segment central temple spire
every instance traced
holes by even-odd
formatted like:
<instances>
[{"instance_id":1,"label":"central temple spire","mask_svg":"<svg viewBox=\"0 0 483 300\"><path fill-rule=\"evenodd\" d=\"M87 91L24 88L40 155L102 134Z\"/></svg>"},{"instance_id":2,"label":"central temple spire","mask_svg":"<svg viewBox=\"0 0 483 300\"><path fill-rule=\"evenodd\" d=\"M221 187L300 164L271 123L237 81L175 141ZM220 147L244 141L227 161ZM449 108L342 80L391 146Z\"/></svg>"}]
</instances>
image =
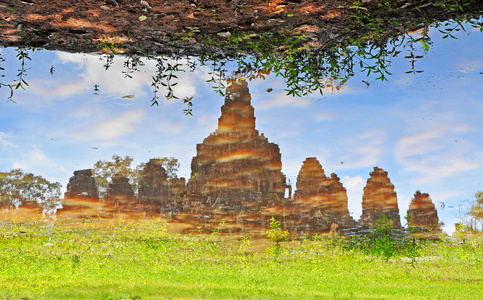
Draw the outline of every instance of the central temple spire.
<instances>
[{"instance_id":1,"label":"central temple spire","mask_svg":"<svg viewBox=\"0 0 483 300\"><path fill-rule=\"evenodd\" d=\"M251 98L246 80L233 79L226 91L225 102L221 109L221 115L218 121L218 128L201 143L197 145L197 155L193 158L191 167L192 171L189 186L190 192L201 194L202 198L215 200L229 206L233 204L262 201L266 203L284 198L285 178L281 171L282 164L280 151L278 145L271 143L255 129L254 109L251 104Z\"/></svg>"},{"instance_id":2,"label":"central temple spire","mask_svg":"<svg viewBox=\"0 0 483 300\"><path fill-rule=\"evenodd\" d=\"M248 135L259 134L255 129L255 124L254 109L251 105L251 98L248 87L247 82L243 80L235 79L231 81L231 85L227 87L225 101L224 105L221 108L221 115L218 121L218 128L215 133L219 134L232 133L236 132L243 135L248 134Z\"/></svg>"}]
</instances>

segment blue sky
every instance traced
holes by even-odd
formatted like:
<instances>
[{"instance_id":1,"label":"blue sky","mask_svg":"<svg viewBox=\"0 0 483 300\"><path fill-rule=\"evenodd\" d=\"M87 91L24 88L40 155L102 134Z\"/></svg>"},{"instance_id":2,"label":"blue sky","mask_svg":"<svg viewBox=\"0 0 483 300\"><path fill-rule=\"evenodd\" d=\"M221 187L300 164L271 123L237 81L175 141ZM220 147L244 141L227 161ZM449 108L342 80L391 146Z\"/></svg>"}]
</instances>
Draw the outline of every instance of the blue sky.
<instances>
[{"instance_id":1,"label":"blue sky","mask_svg":"<svg viewBox=\"0 0 483 300\"><path fill-rule=\"evenodd\" d=\"M295 98L285 95L283 82L274 76L248 83L257 120L256 128L271 141L279 145L282 155L283 171L294 186L298 172L306 157L317 156L327 175L335 171L348 190L349 208L356 220L361 214L362 189L374 165L386 169L398 195L401 217L405 216L410 201L416 189L429 193L448 232L452 232L459 215L458 206L467 206L476 191L483 190L483 84L483 46L481 33L475 31L457 33L458 40L442 39L436 29L429 29L434 43L427 55L416 63L417 69L424 70L421 74L405 74L410 68L410 64L403 54L393 62L389 82L380 82L360 74L350 79L341 91L333 93L329 90L322 96ZM113 154L133 156L135 165L155 157L174 156L181 162L179 176L189 177L191 158L196 155L195 146L216 129L223 99L207 83L209 69L203 66L192 73L181 73L175 90L180 97L193 96L194 116L185 116L182 110L186 107L179 101L161 99L159 107L150 107L151 81L156 62L150 61L131 78L124 78L122 59L116 58L113 66L106 72L98 55L37 51L30 54L27 90L16 90L15 103L5 102L10 92L4 87L0 91L0 147L0 171L20 168L60 183L65 187L74 170L89 168L99 159L109 160ZM19 64L12 49L0 49L2 55L7 61L2 66L6 69L3 83L14 77ZM99 95L93 95L93 84L99 84ZM120 98L126 95L135 95L131 99ZM49 74L53 64L56 73ZM368 88L361 80L371 82ZM273 88L273 93L267 93L266 88Z\"/></svg>"}]
</instances>

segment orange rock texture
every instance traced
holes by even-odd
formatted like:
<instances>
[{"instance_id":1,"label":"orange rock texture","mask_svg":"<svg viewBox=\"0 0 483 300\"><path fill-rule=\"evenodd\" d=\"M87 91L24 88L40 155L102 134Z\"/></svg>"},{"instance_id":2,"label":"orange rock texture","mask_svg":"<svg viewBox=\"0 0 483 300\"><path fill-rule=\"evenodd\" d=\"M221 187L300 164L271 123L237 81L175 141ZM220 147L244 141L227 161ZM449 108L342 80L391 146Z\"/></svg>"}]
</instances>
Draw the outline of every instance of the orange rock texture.
<instances>
[{"instance_id":1,"label":"orange rock texture","mask_svg":"<svg viewBox=\"0 0 483 300\"><path fill-rule=\"evenodd\" d=\"M362 208L362 214L359 223L364 226L373 226L377 220L383 216L383 215L392 220L394 228L401 228L399 211L395 189L388 176L388 172L378 167L374 167L373 173L371 172L363 191Z\"/></svg>"},{"instance_id":2,"label":"orange rock texture","mask_svg":"<svg viewBox=\"0 0 483 300\"><path fill-rule=\"evenodd\" d=\"M197 145L197 154L192 160L191 167L192 171L188 186L190 192L200 195L201 202L209 200L215 206L244 204L252 202L261 202L268 205L283 198L285 187L285 177L281 171L282 164L280 151L278 145L272 143L255 129L254 109L251 104L251 98L246 80L233 80L226 90L225 102L221 109L221 116L218 122L218 128L201 143Z\"/></svg>"},{"instance_id":3,"label":"orange rock texture","mask_svg":"<svg viewBox=\"0 0 483 300\"><path fill-rule=\"evenodd\" d=\"M10 204L8 205L4 203L0 203L0 217L4 220L15 220L18 222L38 220L44 218L44 209L37 202L33 201L26 201L20 204L14 205Z\"/></svg>"},{"instance_id":4,"label":"orange rock texture","mask_svg":"<svg viewBox=\"0 0 483 300\"><path fill-rule=\"evenodd\" d=\"M296 189L294 196L294 202L300 212L304 214L309 214L307 222L312 223L320 223L319 226L311 226L320 227L321 224L324 229L329 229L331 224L336 223L345 227L353 226L355 223L348 211L348 200L346 190L335 173L331 173L331 177L327 177L319 161L314 157L310 157L305 160L299 173L297 178Z\"/></svg>"},{"instance_id":5,"label":"orange rock texture","mask_svg":"<svg viewBox=\"0 0 483 300\"><path fill-rule=\"evenodd\" d=\"M441 231L439 223L439 219L434 205L432 201L427 193L422 193L417 190L410 204L407 214L409 227L417 232L437 232Z\"/></svg>"}]
</instances>

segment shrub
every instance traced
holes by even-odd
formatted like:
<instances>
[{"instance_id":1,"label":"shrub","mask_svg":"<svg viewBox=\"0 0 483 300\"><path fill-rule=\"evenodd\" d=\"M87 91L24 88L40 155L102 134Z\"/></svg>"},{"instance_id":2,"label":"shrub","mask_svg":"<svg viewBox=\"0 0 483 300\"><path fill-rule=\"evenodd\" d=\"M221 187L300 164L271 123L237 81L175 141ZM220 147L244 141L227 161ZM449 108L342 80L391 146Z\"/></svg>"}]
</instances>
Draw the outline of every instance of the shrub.
<instances>
[{"instance_id":1,"label":"shrub","mask_svg":"<svg viewBox=\"0 0 483 300\"><path fill-rule=\"evenodd\" d=\"M271 254L276 255L274 256L279 256L281 253L282 248L280 244L280 241L286 240L289 234L289 232L288 231L284 231L280 228L280 224L279 221L277 221L272 217L269 224L270 228L266 232L267 237L271 239L275 244L267 248L267 251Z\"/></svg>"},{"instance_id":2,"label":"shrub","mask_svg":"<svg viewBox=\"0 0 483 300\"><path fill-rule=\"evenodd\" d=\"M378 219L374 225L367 234L360 236L356 235L351 237L345 247L347 249L356 249L366 254L383 258L386 262L391 258L395 256L403 256L411 258L410 264L414 267L415 259L419 254L419 250L421 247L419 242L409 237L406 232L400 230L394 229L392 221L385 216L381 217L383 218Z\"/></svg>"}]
</instances>

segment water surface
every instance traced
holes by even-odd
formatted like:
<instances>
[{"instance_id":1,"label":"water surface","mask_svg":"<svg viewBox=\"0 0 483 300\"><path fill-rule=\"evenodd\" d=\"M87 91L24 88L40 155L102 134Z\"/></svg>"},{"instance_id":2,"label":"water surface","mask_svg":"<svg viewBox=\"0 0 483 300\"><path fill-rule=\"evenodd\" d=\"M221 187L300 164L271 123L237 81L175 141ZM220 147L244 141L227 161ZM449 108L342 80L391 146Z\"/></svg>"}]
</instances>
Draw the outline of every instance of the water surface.
<instances>
[{"instance_id":1,"label":"water surface","mask_svg":"<svg viewBox=\"0 0 483 300\"><path fill-rule=\"evenodd\" d=\"M430 194L445 232L453 232L455 223L461 220L475 192L483 189L482 177L483 153L481 142L483 105L481 101L483 62L481 34L474 29L457 33L457 40L440 38L442 34L430 28L434 43L427 54L417 49L425 57L416 59L416 68L423 73L405 73L411 69L412 58L401 55L393 61L387 83L358 73L341 87L327 87L323 94L299 98L288 96L283 81L273 75L247 82L255 118L255 129L272 143L278 145L281 156L281 170L293 192L296 188L297 176L306 157L317 157L327 176L336 173L347 192L349 213L357 221L362 213L361 205L363 190L370 173L376 166L385 170L396 190L401 224L406 225L405 215L416 190ZM27 89L15 91L15 102L2 102L0 113L0 171L20 169L62 184L62 193L66 191L67 183L75 170L90 169L97 160L111 160L113 155L134 157L133 167L157 157L176 157L181 164L177 176L189 180L193 175L191 161L197 154L196 146L219 127L220 108L226 100L211 87L209 66L178 74L178 84L172 88L180 99L159 101L159 107L151 106L152 92L151 80L156 68L155 61L145 60L138 72L126 76L122 57L116 57L108 70L104 70L105 61L97 55L42 51L35 51L28 62ZM15 77L19 65L14 49L1 49L7 81ZM193 117L183 113L185 97L193 97ZM1 98L6 100L11 92L6 88L1 88Z\"/></svg>"}]
</instances>

